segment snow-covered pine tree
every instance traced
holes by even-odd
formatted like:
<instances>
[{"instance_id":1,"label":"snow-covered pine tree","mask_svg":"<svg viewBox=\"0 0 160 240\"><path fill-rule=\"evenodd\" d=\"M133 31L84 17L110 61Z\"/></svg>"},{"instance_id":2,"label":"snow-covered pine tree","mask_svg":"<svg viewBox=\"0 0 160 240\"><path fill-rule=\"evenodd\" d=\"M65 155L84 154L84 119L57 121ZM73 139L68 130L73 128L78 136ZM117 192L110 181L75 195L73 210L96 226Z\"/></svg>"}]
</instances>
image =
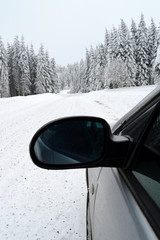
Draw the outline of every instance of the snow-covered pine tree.
<instances>
[{"instance_id":1,"label":"snow-covered pine tree","mask_svg":"<svg viewBox=\"0 0 160 240\"><path fill-rule=\"evenodd\" d=\"M54 80L53 79L53 73L51 68L49 56L48 51L46 51L45 56L45 60L44 64L43 69L44 82L45 92L52 93L53 91Z\"/></svg>"},{"instance_id":2,"label":"snow-covered pine tree","mask_svg":"<svg viewBox=\"0 0 160 240\"><path fill-rule=\"evenodd\" d=\"M96 57L95 52L92 46L90 47L89 56L90 60L89 71L89 78L88 85L89 83L88 91L95 91L97 87L97 81L95 69L96 67Z\"/></svg>"},{"instance_id":3,"label":"snow-covered pine tree","mask_svg":"<svg viewBox=\"0 0 160 240\"><path fill-rule=\"evenodd\" d=\"M15 82L14 82L13 67L14 67L13 64L13 46L8 43L7 46L7 52L8 68L8 74L9 82L10 94L11 98L12 96L16 96Z\"/></svg>"},{"instance_id":4,"label":"snow-covered pine tree","mask_svg":"<svg viewBox=\"0 0 160 240\"><path fill-rule=\"evenodd\" d=\"M138 58L138 31L137 26L134 20L132 18L131 23L131 42L133 53L134 60L135 64L136 71L135 78L135 85L138 86L139 86L138 73L138 61L139 63Z\"/></svg>"},{"instance_id":5,"label":"snow-covered pine tree","mask_svg":"<svg viewBox=\"0 0 160 240\"><path fill-rule=\"evenodd\" d=\"M121 23L119 31L119 52L118 56L125 64L127 68L128 74L128 78L129 76L130 81L129 85L131 86L135 86L136 67L136 63L135 62L133 49L132 47L130 33L128 28L124 21L121 18ZM128 81L123 83L123 87L128 86Z\"/></svg>"},{"instance_id":6,"label":"snow-covered pine tree","mask_svg":"<svg viewBox=\"0 0 160 240\"><path fill-rule=\"evenodd\" d=\"M80 87L79 90L81 93L81 88L83 85L84 78L85 72L85 63L83 59L82 58L79 64L79 83Z\"/></svg>"},{"instance_id":7,"label":"snow-covered pine tree","mask_svg":"<svg viewBox=\"0 0 160 240\"><path fill-rule=\"evenodd\" d=\"M103 44L99 44L96 49L96 61L95 68L96 84L96 90L99 90L104 89L104 71L106 64L106 58L105 49Z\"/></svg>"},{"instance_id":8,"label":"snow-covered pine tree","mask_svg":"<svg viewBox=\"0 0 160 240\"><path fill-rule=\"evenodd\" d=\"M85 93L90 91L90 84L89 80L90 74L90 63L91 65L90 60L90 55L88 49L86 49L86 53L85 64L85 72L82 86L81 87L81 92Z\"/></svg>"},{"instance_id":9,"label":"snow-covered pine tree","mask_svg":"<svg viewBox=\"0 0 160 240\"><path fill-rule=\"evenodd\" d=\"M117 58L119 53L119 37L117 29L114 27L113 28L111 31L109 41L109 62L111 62Z\"/></svg>"},{"instance_id":10,"label":"snow-covered pine tree","mask_svg":"<svg viewBox=\"0 0 160 240\"><path fill-rule=\"evenodd\" d=\"M134 53L136 53L135 56L136 58L137 54L137 37L138 39L137 32L137 26L134 20L132 18L131 23L131 40L132 46L134 50Z\"/></svg>"},{"instance_id":11,"label":"snow-covered pine tree","mask_svg":"<svg viewBox=\"0 0 160 240\"><path fill-rule=\"evenodd\" d=\"M55 64L54 60L50 60L48 52L46 50L46 54L44 51L44 48L42 44L39 50L37 61L37 70L35 84L34 83L35 88L35 92L36 94L49 92L50 93L56 93L59 91L58 86L58 82L57 76L55 70Z\"/></svg>"},{"instance_id":12,"label":"snow-covered pine tree","mask_svg":"<svg viewBox=\"0 0 160 240\"><path fill-rule=\"evenodd\" d=\"M15 89L15 96L20 96L22 91L21 90L21 86L20 71L19 64L20 48L20 42L18 36L16 36L14 40L13 47L13 74Z\"/></svg>"},{"instance_id":13,"label":"snow-covered pine tree","mask_svg":"<svg viewBox=\"0 0 160 240\"><path fill-rule=\"evenodd\" d=\"M59 86L57 72L56 67L56 63L54 58L52 58L50 62L51 72L51 78L52 86L52 90L54 93L58 93L59 91Z\"/></svg>"},{"instance_id":14,"label":"snow-covered pine tree","mask_svg":"<svg viewBox=\"0 0 160 240\"><path fill-rule=\"evenodd\" d=\"M30 73L31 90L31 94L34 94L35 92L35 83L37 71L37 57L34 50L32 43L28 52L29 67Z\"/></svg>"},{"instance_id":15,"label":"snow-covered pine tree","mask_svg":"<svg viewBox=\"0 0 160 240\"><path fill-rule=\"evenodd\" d=\"M110 34L108 30L106 28L105 30L105 34L104 47L105 61L105 68L108 64L110 59L109 54L110 39Z\"/></svg>"},{"instance_id":16,"label":"snow-covered pine tree","mask_svg":"<svg viewBox=\"0 0 160 240\"><path fill-rule=\"evenodd\" d=\"M9 89L8 70L7 57L7 52L2 41L1 36L0 38L0 97L8 97L10 96Z\"/></svg>"},{"instance_id":17,"label":"snow-covered pine tree","mask_svg":"<svg viewBox=\"0 0 160 240\"><path fill-rule=\"evenodd\" d=\"M19 57L18 65L19 67L20 76L19 74L20 78L20 95L25 96L31 94L31 86L30 77L29 64L27 50L25 46L24 39L22 35L20 46Z\"/></svg>"},{"instance_id":18,"label":"snow-covered pine tree","mask_svg":"<svg viewBox=\"0 0 160 240\"><path fill-rule=\"evenodd\" d=\"M121 22L119 30L119 40L118 53L118 57L120 57L120 60L121 58L123 62L126 62L126 60L128 57L128 49L130 46L129 47L130 42L129 42L130 40L129 31L127 26L123 20L122 18L121 21Z\"/></svg>"},{"instance_id":19,"label":"snow-covered pine tree","mask_svg":"<svg viewBox=\"0 0 160 240\"><path fill-rule=\"evenodd\" d=\"M147 51L148 53L147 44L147 40L148 34L146 24L144 20L144 16L145 15L141 14L141 18L138 26L137 37L138 42L137 43L137 68L138 72L137 73L138 85L147 85L149 84L148 67L148 60Z\"/></svg>"},{"instance_id":20,"label":"snow-covered pine tree","mask_svg":"<svg viewBox=\"0 0 160 240\"><path fill-rule=\"evenodd\" d=\"M148 30L148 38L147 47L148 53L147 51L148 55L148 74L149 80L148 80L150 85L153 84L154 84L154 66L157 55L157 51L159 43L158 38L158 34L156 26L152 18L151 20L151 24L149 29Z\"/></svg>"},{"instance_id":21,"label":"snow-covered pine tree","mask_svg":"<svg viewBox=\"0 0 160 240\"><path fill-rule=\"evenodd\" d=\"M46 92L46 83L45 79L46 77L45 68L44 70L45 66L45 62L46 60L44 50L43 44L41 44L38 55L37 60L37 70L35 84L34 83L35 93L37 94L41 94Z\"/></svg>"}]
</instances>

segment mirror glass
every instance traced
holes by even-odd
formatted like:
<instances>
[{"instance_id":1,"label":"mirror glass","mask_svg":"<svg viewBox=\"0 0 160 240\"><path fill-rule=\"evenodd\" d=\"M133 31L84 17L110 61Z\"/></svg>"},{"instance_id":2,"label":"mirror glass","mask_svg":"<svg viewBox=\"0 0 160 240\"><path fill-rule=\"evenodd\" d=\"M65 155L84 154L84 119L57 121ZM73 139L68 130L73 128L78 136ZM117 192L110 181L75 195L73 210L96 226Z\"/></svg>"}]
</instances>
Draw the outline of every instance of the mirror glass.
<instances>
[{"instance_id":1,"label":"mirror glass","mask_svg":"<svg viewBox=\"0 0 160 240\"><path fill-rule=\"evenodd\" d=\"M104 146L104 127L102 123L97 121L91 121L76 119L77 120L72 120L56 122L51 124L47 127L45 129L38 138L35 143L34 148L34 153L39 161L48 164L53 165L78 164L90 162L98 160L101 156L103 152Z\"/></svg>"}]
</instances>

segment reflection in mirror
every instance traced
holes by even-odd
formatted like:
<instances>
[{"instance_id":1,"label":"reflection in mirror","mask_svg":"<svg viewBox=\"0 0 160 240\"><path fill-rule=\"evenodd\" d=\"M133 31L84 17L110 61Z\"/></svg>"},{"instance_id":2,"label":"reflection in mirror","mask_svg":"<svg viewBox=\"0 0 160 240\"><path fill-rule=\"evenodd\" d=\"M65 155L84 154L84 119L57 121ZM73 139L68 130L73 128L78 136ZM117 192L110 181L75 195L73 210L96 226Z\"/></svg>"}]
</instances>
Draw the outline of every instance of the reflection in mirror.
<instances>
[{"instance_id":1,"label":"reflection in mirror","mask_svg":"<svg viewBox=\"0 0 160 240\"><path fill-rule=\"evenodd\" d=\"M59 165L72 164L77 164L90 162L98 160L101 156L103 152L104 144L104 127L102 123L97 121L77 120L70 120L68 121L64 121L52 124L47 128L43 131L36 141L34 148L34 152L38 160L44 163L51 164Z\"/></svg>"}]
</instances>

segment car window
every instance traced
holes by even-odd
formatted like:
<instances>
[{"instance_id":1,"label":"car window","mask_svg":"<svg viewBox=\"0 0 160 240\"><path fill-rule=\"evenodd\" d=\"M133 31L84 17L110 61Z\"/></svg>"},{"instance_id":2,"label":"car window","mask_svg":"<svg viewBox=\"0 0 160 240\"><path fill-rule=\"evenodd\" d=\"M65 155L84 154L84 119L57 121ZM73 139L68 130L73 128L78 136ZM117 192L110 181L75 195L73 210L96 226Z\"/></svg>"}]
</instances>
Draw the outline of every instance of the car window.
<instances>
[{"instance_id":1,"label":"car window","mask_svg":"<svg viewBox=\"0 0 160 240\"><path fill-rule=\"evenodd\" d=\"M150 196L154 201L159 208L160 206L160 114L158 114L149 131L149 132L146 137L143 145L141 148L140 153L136 162L133 168L133 173L134 175L138 180Z\"/></svg>"}]
</instances>

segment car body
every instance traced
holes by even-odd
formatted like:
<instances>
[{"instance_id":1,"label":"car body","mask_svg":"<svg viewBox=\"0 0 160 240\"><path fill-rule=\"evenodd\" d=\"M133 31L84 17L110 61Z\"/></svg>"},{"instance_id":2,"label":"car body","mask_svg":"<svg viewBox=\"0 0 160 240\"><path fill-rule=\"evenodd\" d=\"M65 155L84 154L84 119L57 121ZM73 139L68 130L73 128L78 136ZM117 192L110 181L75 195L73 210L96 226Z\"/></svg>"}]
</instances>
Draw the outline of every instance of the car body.
<instances>
[{"instance_id":1,"label":"car body","mask_svg":"<svg viewBox=\"0 0 160 240\"><path fill-rule=\"evenodd\" d=\"M141 144L141 137L146 133L151 116L156 106L160 100L160 88L155 88L157 89L144 99L133 109L117 122L112 129L112 132L117 135L129 135L134 143L132 160L126 168L127 169L119 168L104 168L87 169L88 202L87 221L90 226L88 226L90 233L88 233L91 239L149 239L156 239L160 237L160 214L159 210L142 185L133 174L132 165L135 159L134 158L139 150L139 144ZM159 164L158 173L160 177L160 166ZM159 183L159 191L160 189L160 181ZM160 191L158 193L160 196ZM160 162L160 155L159 160Z\"/></svg>"},{"instance_id":2,"label":"car body","mask_svg":"<svg viewBox=\"0 0 160 240\"><path fill-rule=\"evenodd\" d=\"M30 152L32 159L37 166L49 169L61 169L86 168L86 176L88 193L87 196L87 210L86 212L87 240L103 240L108 239L117 240L121 239L125 240L132 239L136 240L143 239L160 239L160 87L158 87L134 108L116 123L111 130L107 123L103 120L97 118L87 117L77 117L58 120L50 123L41 128L35 135L32 140L30 146ZM101 142L103 146L97 154L90 159L86 159L79 154L79 159L84 161L76 162L71 161L67 163L62 160L59 164L55 163L50 163L45 154L47 148L45 146L43 154L38 150L43 147L39 141L43 133L53 128L52 135L57 129L57 125L61 129L62 124L75 124L79 125L79 121L88 123L83 127L88 131L86 134L90 140L91 132L94 124L94 134L96 130L97 145ZM68 154L61 146L62 150L61 154L65 154L67 161L71 158L76 158L76 155L71 155L72 151L70 147ZM53 154L57 157L57 147ZM52 148L49 152L50 157ZM96 141L92 139L91 143ZM102 135L102 128L104 132ZM41 155L39 158L39 151Z\"/></svg>"}]
</instances>

